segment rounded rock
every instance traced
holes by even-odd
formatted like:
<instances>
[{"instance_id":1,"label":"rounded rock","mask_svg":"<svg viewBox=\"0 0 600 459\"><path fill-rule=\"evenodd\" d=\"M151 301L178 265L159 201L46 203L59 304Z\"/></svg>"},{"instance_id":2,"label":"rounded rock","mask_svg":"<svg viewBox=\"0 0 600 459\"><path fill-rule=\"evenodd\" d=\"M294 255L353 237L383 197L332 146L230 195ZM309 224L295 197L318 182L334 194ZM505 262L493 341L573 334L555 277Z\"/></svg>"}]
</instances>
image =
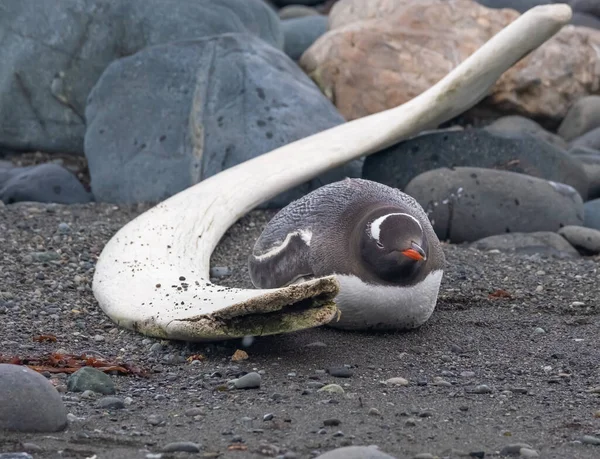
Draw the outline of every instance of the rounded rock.
<instances>
[{"instance_id":1,"label":"rounded rock","mask_svg":"<svg viewBox=\"0 0 600 459\"><path fill-rule=\"evenodd\" d=\"M8 364L0 364L0 430L14 431L28 433L39 432L56 432L65 429L68 425L66 409L59 393L44 376L24 366Z\"/></svg>"},{"instance_id":2,"label":"rounded rock","mask_svg":"<svg viewBox=\"0 0 600 459\"><path fill-rule=\"evenodd\" d=\"M595 255L600 253L600 230L589 228L582 226L565 226L557 232L562 236L574 247L582 253L586 255Z\"/></svg>"},{"instance_id":3,"label":"rounded rock","mask_svg":"<svg viewBox=\"0 0 600 459\"><path fill-rule=\"evenodd\" d=\"M583 225L583 201L578 192L570 186L519 173L489 169L466 167L458 167L454 169L443 168L431 170L416 177L406 186L405 192L415 198L427 211L436 233L440 239L455 243L470 242L489 236L512 232L556 231L565 225Z\"/></svg>"},{"instance_id":4,"label":"rounded rock","mask_svg":"<svg viewBox=\"0 0 600 459\"><path fill-rule=\"evenodd\" d=\"M579 98L569 109L566 115L560 125L557 132L565 140L570 141L600 126L600 96L594 95Z\"/></svg>"},{"instance_id":5,"label":"rounded rock","mask_svg":"<svg viewBox=\"0 0 600 459\"><path fill-rule=\"evenodd\" d=\"M381 451L375 446L346 446L348 447L343 447L332 450L318 456L314 459L395 459L395 458Z\"/></svg>"}]
</instances>

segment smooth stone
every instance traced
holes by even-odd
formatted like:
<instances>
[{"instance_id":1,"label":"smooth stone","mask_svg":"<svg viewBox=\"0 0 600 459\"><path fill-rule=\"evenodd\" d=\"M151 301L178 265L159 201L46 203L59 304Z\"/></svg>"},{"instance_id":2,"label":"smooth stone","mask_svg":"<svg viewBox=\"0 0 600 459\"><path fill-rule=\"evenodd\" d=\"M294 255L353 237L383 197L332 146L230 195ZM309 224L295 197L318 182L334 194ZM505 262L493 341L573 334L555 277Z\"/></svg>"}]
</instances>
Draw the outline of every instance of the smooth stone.
<instances>
[{"instance_id":1,"label":"smooth stone","mask_svg":"<svg viewBox=\"0 0 600 459\"><path fill-rule=\"evenodd\" d=\"M292 59L297 60L301 57L305 50L309 48L315 41L327 31L328 27L328 20L327 16L321 15L311 15L297 18L282 20L281 25L285 38L284 51Z\"/></svg>"},{"instance_id":2,"label":"smooth stone","mask_svg":"<svg viewBox=\"0 0 600 459\"><path fill-rule=\"evenodd\" d=\"M570 143L571 148L578 147L583 147L592 149L596 150L600 150L600 126L594 129L583 134L572 141Z\"/></svg>"},{"instance_id":3,"label":"smooth stone","mask_svg":"<svg viewBox=\"0 0 600 459\"><path fill-rule=\"evenodd\" d=\"M584 147L575 147L569 151L569 154L576 158L581 164L588 178L588 191L587 200L595 199L600 197L600 151Z\"/></svg>"},{"instance_id":4,"label":"smooth stone","mask_svg":"<svg viewBox=\"0 0 600 459\"><path fill-rule=\"evenodd\" d=\"M178 42L146 48L134 55L114 61L101 76L90 95L85 113L88 124L85 139L85 152L90 172L92 190L97 201L120 203L153 202L160 201L226 169L290 143L346 122L318 88L284 52L249 34L220 34L208 38ZM326 172L271 199L259 207L282 207L324 184L361 175L362 160L358 159Z\"/></svg>"},{"instance_id":5,"label":"smooth stone","mask_svg":"<svg viewBox=\"0 0 600 459\"><path fill-rule=\"evenodd\" d=\"M327 374L328 372L331 376L343 378L349 378L353 375L353 371L349 368L345 367L332 367L327 369Z\"/></svg>"},{"instance_id":6,"label":"smooth stone","mask_svg":"<svg viewBox=\"0 0 600 459\"><path fill-rule=\"evenodd\" d=\"M31 455L25 452L13 452L11 453L0 453L0 459L33 459L35 458Z\"/></svg>"},{"instance_id":7,"label":"smooth stone","mask_svg":"<svg viewBox=\"0 0 600 459\"><path fill-rule=\"evenodd\" d=\"M528 448L521 448L519 451L519 455L523 458L536 458L540 457L538 452L536 450Z\"/></svg>"},{"instance_id":8,"label":"smooth stone","mask_svg":"<svg viewBox=\"0 0 600 459\"><path fill-rule=\"evenodd\" d=\"M277 14L261 0L116 0L76 0L53 2L33 0L3 2L0 23L2 34L0 82L0 147L20 151L24 150L83 154L86 119L85 110L87 97L100 76L110 63L125 56L131 56L148 47L171 42L188 40L234 32L252 34L267 44L282 49L284 40Z\"/></svg>"},{"instance_id":9,"label":"smooth stone","mask_svg":"<svg viewBox=\"0 0 600 459\"><path fill-rule=\"evenodd\" d=\"M250 389L259 388L261 384L261 376L256 372L251 372L233 381L233 384L236 389Z\"/></svg>"},{"instance_id":10,"label":"smooth stone","mask_svg":"<svg viewBox=\"0 0 600 459\"><path fill-rule=\"evenodd\" d=\"M600 230L589 228L582 226L565 226L557 232L566 239L569 243L583 254L588 255L595 255L600 253Z\"/></svg>"},{"instance_id":11,"label":"smooth stone","mask_svg":"<svg viewBox=\"0 0 600 459\"><path fill-rule=\"evenodd\" d=\"M399 386L407 386L409 385L409 381L407 379L400 377L392 377L385 381L386 385Z\"/></svg>"},{"instance_id":12,"label":"smooth stone","mask_svg":"<svg viewBox=\"0 0 600 459\"><path fill-rule=\"evenodd\" d=\"M588 95L580 98L569 108L557 131L560 136L567 141L571 141L596 128L600 127L600 96L594 95Z\"/></svg>"},{"instance_id":13,"label":"smooth stone","mask_svg":"<svg viewBox=\"0 0 600 459\"><path fill-rule=\"evenodd\" d=\"M597 17L586 13L578 12L573 12L571 21L570 22L572 25L592 28L598 30L600 29L600 19Z\"/></svg>"},{"instance_id":14,"label":"smooth stone","mask_svg":"<svg viewBox=\"0 0 600 459\"><path fill-rule=\"evenodd\" d=\"M289 5L282 8L278 11L278 15L281 20L293 19L296 18L317 15L321 14L317 10L311 7L302 5Z\"/></svg>"},{"instance_id":15,"label":"smooth stone","mask_svg":"<svg viewBox=\"0 0 600 459\"><path fill-rule=\"evenodd\" d=\"M364 161L363 178L382 183L405 191L409 182L420 174L437 168L468 167L488 168L522 173L560 183L571 185L579 192L583 199L587 196L588 178L580 162L565 151L529 133L513 131L478 129L473 128L461 130L439 130L419 135L368 156Z\"/></svg>"},{"instance_id":16,"label":"smooth stone","mask_svg":"<svg viewBox=\"0 0 600 459\"><path fill-rule=\"evenodd\" d=\"M584 204L584 221L583 226L595 229L600 230L600 198L589 201Z\"/></svg>"},{"instance_id":17,"label":"smooth stone","mask_svg":"<svg viewBox=\"0 0 600 459\"><path fill-rule=\"evenodd\" d=\"M377 446L346 446L329 451L318 456L314 459L395 459L395 458L379 450Z\"/></svg>"},{"instance_id":18,"label":"smooth stone","mask_svg":"<svg viewBox=\"0 0 600 459\"><path fill-rule=\"evenodd\" d=\"M512 133L529 134L541 139L563 150L567 150L568 146L566 141L558 135L548 131L535 121L520 115L507 115L499 118L484 128L488 132L504 134L505 133Z\"/></svg>"},{"instance_id":19,"label":"smooth stone","mask_svg":"<svg viewBox=\"0 0 600 459\"><path fill-rule=\"evenodd\" d=\"M513 443L515 444L510 444L503 447L500 451L500 455L503 456L513 456L517 455L518 456L520 454L520 450L523 448L533 449L532 446L524 443Z\"/></svg>"},{"instance_id":20,"label":"smooth stone","mask_svg":"<svg viewBox=\"0 0 600 459\"><path fill-rule=\"evenodd\" d=\"M283 7L291 5L311 6L315 6L318 5L324 1L325 0L272 0L273 3L279 7Z\"/></svg>"},{"instance_id":21,"label":"smooth stone","mask_svg":"<svg viewBox=\"0 0 600 459\"><path fill-rule=\"evenodd\" d=\"M597 437L588 435L584 435L581 440L583 442L581 443L592 445L600 445L600 437Z\"/></svg>"},{"instance_id":22,"label":"smooth stone","mask_svg":"<svg viewBox=\"0 0 600 459\"><path fill-rule=\"evenodd\" d=\"M125 404L123 400L119 398L115 397L104 397L98 400L97 405L99 408L110 409L125 409Z\"/></svg>"},{"instance_id":23,"label":"smooth stone","mask_svg":"<svg viewBox=\"0 0 600 459\"><path fill-rule=\"evenodd\" d=\"M180 452L199 453L201 449L200 445L196 443L188 441L180 441L178 442L172 442L164 446L162 449L163 452Z\"/></svg>"},{"instance_id":24,"label":"smooth stone","mask_svg":"<svg viewBox=\"0 0 600 459\"><path fill-rule=\"evenodd\" d=\"M317 392L327 392L331 393L344 394L345 392L343 388L340 385L336 384L328 384L324 386L317 390Z\"/></svg>"},{"instance_id":25,"label":"smooth stone","mask_svg":"<svg viewBox=\"0 0 600 459\"><path fill-rule=\"evenodd\" d=\"M74 392L83 392L87 390L106 395L112 395L116 393L115 385L110 376L95 368L91 367L83 367L78 370L68 377L67 384L68 390Z\"/></svg>"},{"instance_id":26,"label":"smooth stone","mask_svg":"<svg viewBox=\"0 0 600 459\"><path fill-rule=\"evenodd\" d=\"M12 169L10 178L4 182L4 186L0 186L0 200L7 204L25 201L64 204L86 203L92 201L93 197L84 187L74 174L58 164L49 163L39 165Z\"/></svg>"},{"instance_id":27,"label":"smooth stone","mask_svg":"<svg viewBox=\"0 0 600 459\"><path fill-rule=\"evenodd\" d=\"M60 394L50 382L50 381L39 373L24 366L8 364L0 364L0 430L13 431L27 433L56 432L64 430L68 426L67 411Z\"/></svg>"},{"instance_id":28,"label":"smooth stone","mask_svg":"<svg viewBox=\"0 0 600 459\"><path fill-rule=\"evenodd\" d=\"M471 167L458 167L454 169L443 168L431 170L416 177L406 186L405 192L416 199L428 214L436 233L440 239L455 243L475 241L488 236L513 232L556 231L563 226L583 224L583 204L582 199L575 189L567 185L513 172Z\"/></svg>"},{"instance_id":29,"label":"smooth stone","mask_svg":"<svg viewBox=\"0 0 600 459\"><path fill-rule=\"evenodd\" d=\"M495 235L483 238L472 243L471 246L481 251L498 250L504 252L512 252L520 254L538 254L560 258L579 258L579 253L566 239L555 232L540 232L522 233L517 232L513 233Z\"/></svg>"}]
</instances>

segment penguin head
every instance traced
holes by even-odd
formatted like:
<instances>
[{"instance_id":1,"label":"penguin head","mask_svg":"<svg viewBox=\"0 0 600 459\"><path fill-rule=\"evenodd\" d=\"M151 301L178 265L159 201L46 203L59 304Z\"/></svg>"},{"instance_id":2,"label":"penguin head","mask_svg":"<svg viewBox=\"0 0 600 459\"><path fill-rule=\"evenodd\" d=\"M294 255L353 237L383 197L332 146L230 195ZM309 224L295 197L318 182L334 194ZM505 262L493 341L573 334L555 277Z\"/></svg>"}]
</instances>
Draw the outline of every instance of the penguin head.
<instances>
[{"instance_id":1,"label":"penguin head","mask_svg":"<svg viewBox=\"0 0 600 459\"><path fill-rule=\"evenodd\" d=\"M364 260L378 277L387 281L395 282L410 278L426 262L428 250L427 241L421 224L415 217L407 213L399 212L387 212L368 219L361 240L361 254Z\"/></svg>"}]
</instances>

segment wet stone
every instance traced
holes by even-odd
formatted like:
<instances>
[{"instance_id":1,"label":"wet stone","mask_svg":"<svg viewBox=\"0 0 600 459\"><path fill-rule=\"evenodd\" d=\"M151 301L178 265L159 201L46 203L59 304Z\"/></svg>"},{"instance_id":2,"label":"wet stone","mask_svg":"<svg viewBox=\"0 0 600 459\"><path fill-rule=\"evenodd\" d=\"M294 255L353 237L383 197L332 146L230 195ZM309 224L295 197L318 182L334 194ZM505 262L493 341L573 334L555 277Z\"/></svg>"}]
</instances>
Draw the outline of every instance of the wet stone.
<instances>
[{"instance_id":1,"label":"wet stone","mask_svg":"<svg viewBox=\"0 0 600 459\"><path fill-rule=\"evenodd\" d=\"M110 377L101 371L91 367L83 367L71 375L68 380L67 383L68 390L75 392L82 392L89 390L106 395L113 395L116 391L114 383Z\"/></svg>"},{"instance_id":2,"label":"wet stone","mask_svg":"<svg viewBox=\"0 0 600 459\"><path fill-rule=\"evenodd\" d=\"M173 442L166 445L162 448L162 452L183 452L196 453L200 452L200 445L189 441L180 441L176 442Z\"/></svg>"}]
</instances>

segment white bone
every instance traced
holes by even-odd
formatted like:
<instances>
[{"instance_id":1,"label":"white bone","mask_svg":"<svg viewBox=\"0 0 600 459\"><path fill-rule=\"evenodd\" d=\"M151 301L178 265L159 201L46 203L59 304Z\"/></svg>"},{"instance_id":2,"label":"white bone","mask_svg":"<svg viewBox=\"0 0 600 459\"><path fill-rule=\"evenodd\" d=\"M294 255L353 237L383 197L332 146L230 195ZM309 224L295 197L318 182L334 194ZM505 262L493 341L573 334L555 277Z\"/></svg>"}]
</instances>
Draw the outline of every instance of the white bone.
<instances>
[{"instance_id":1,"label":"white bone","mask_svg":"<svg viewBox=\"0 0 600 459\"><path fill-rule=\"evenodd\" d=\"M333 319L338 311L333 300L339 291L339 283L333 275L273 290L229 289L209 282L210 257L218 242L231 225L256 206L291 188L356 158L373 153L427 129L431 129L469 109L486 96L489 90L505 71L560 30L571 18L571 8L565 4L549 4L530 9L502 30L434 86L401 106L346 123L292 143L223 171L167 199L134 219L120 229L105 246L97 262L93 283L93 292L102 310L119 325L150 336L191 341L203 341L281 333L322 325ZM299 310L290 306L303 300L313 308ZM184 276L188 288L181 288L179 276Z\"/></svg>"}]
</instances>

